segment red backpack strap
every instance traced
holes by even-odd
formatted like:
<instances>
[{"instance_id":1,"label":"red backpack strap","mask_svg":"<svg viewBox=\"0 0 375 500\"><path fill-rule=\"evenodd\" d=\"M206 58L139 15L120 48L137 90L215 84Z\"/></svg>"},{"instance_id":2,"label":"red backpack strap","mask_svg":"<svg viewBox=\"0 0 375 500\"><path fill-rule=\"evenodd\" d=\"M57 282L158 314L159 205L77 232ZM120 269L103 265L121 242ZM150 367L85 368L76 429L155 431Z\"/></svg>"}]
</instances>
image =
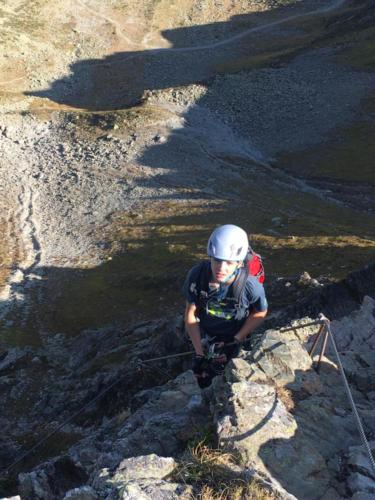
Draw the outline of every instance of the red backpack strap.
<instances>
[{"instance_id":1,"label":"red backpack strap","mask_svg":"<svg viewBox=\"0 0 375 500\"><path fill-rule=\"evenodd\" d=\"M253 251L251 247L250 246L247 261L247 265L250 276L251 275L257 278L260 283L264 283L265 279L265 273L263 264L261 256Z\"/></svg>"}]
</instances>

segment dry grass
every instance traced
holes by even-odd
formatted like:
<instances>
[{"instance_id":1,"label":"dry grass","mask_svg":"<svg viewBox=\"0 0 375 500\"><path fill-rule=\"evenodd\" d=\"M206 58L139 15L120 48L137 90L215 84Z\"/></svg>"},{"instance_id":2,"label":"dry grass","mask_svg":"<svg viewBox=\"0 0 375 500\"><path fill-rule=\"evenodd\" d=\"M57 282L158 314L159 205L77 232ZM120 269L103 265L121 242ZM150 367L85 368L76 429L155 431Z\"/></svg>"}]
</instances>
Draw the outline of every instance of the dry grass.
<instances>
[{"instance_id":1,"label":"dry grass","mask_svg":"<svg viewBox=\"0 0 375 500\"><path fill-rule=\"evenodd\" d=\"M276 390L278 398L279 398L289 412L293 412L294 408L295 408L295 404L292 391L291 391L283 386L276 386Z\"/></svg>"},{"instance_id":2,"label":"dry grass","mask_svg":"<svg viewBox=\"0 0 375 500\"><path fill-rule=\"evenodd\" d=\"M241 473L236 464L236 457L232 454L223 452L222 450L214 449L207 445L205 441L201 441L197 444L189 447L182 458L179 468L173 477L176 481L185 483L193 486L195 491L194 499L199 500L271 500L276 498L254 481L248 482L241 476Z\"/></svg>"},{"instance_id":3,"label":"dry grass","mask_svg":"<svg viewBox=\"0 0 375 500\"><path fill-rule=\"evenodd\" d=\"M196 498L200 500L266 500L274 498L267 492L254 482L247 484L241 484L243 485L237 483L231 484L222 492L217 492L212 488L208 486L204 486Z\"/></svg>"}]
</instances>

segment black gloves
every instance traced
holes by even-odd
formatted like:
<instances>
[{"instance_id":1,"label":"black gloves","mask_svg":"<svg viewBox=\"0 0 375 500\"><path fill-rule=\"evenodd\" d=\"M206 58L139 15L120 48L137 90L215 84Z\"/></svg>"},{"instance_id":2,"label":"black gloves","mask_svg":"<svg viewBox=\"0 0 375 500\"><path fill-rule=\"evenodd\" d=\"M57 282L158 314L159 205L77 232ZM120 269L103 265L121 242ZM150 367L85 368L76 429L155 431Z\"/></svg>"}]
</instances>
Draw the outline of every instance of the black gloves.
<instances>
[{"instance_id":1,"label":"black gloves","mask_svg":"<svg viewBox=\"0 0 375 500\"><path fill-rule=\"evenodd\" d=\"M207 364L207 361L204 355L195 355L193 359L192 365L192 369L195 375L202 375L203 370L204 372L204 368Z\"/></svg>"},{"instance_id":2,"label":"black gloves","mask_svg":"<svg viewBox=\"0 0 375 500\"><path fill-rule=\"evenodd\" d=\"M202 388L208 387L211 384L212 378L209 360L205 356L201 355L195 355L193 359L192 365L192 369L197 380L199 386Z\"/></svg>"}]
</instances>

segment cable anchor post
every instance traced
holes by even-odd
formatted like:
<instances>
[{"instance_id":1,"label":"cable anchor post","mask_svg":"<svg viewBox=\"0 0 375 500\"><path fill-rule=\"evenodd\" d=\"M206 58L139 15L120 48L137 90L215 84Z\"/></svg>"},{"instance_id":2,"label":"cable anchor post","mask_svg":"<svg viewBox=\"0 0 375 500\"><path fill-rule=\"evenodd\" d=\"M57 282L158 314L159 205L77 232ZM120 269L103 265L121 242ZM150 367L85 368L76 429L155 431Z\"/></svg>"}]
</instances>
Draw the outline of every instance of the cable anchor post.
<instances>
[{"instance_id":1,"label":"cable anchor post","mask_svg":"<svg viewBox=\"0 0 375 500\"><path fill-rule=\"evenodd\" d=\"M327 342L328 344L329 332L328 326L329 324L329 319L324 316L323 313L319 313L319 319L320 327L317 335L309 352L310 357L312 358L320 340L322 339L322 344L316 368L317 373L321 372L320 371L322 360L326 350Z\"/></svg>"}]
</instances>

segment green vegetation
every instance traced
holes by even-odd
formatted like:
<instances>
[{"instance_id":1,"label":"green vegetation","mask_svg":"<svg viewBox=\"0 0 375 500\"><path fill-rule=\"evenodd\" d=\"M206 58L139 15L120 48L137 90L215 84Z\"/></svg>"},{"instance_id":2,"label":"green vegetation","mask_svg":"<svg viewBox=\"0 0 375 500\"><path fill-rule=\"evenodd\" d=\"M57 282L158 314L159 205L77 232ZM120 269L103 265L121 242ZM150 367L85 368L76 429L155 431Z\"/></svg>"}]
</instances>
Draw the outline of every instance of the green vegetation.
<instances>
[{"instance_id":1,"label":"green vegetation","mask_svg":"<svg viewBox=\"0 0 375 500\"><path fill-rule=\"evenodd\" d=\"M351 32L347 33L341 33L338 40L342 43L346 43L345 50L341 51L337 58L338 62L350 65L357 69L368 70L375 70L375 29L372 25L371 27L356 30L355 33Z\"/></svg>"},{"instance_id":2,"label":"green vegetation","mask_svg":"<svg viewBox=\"0 0 375 500\"><path fill-rule=\"evenodd\" d=\"M8 347L24 347L28 346L39 347L41 346L41 341L38 332L37 328L28 322L27 326L10 327L4 326L0 328L0 333L1 343Z\"/></svg>"},{"instance_id":3,"label":"green vegetation","mask_svg":"<svg viewBox=\"0 0 375 500\"><path fill-rule=\"evenodd\" d=\"M195 498L202 500L240 500L245 498L249 500L270 500L276 498L254 481L245 481L241 476L240 470L238 467L238 460L234 455L215 448L203 440L189 446L184 454L181 458L179 468L172 476L175 481L184 483L193 486L195 493Z\"/></svg>"},{"instance_id":4,"label":"green vegetation","mask_svg":"<svg viewBox=\"0 0 375 500\"><path fill-rule=\"evenodd\" d=\"M233 220L253 235L253 246L265 257L266 273L282 276L296 275L307 269L313 276L328 275L333 279L343 278L348 272L359 268L374 259L375 249L373 217L363 214L360 218L351 210L303 193L292 192L290 196L268 189L243 182L247 187L242 186L241 199L250 201L235 201L217 200L210 202L198 200L188 202L161 201L153 204L152 208L139 207L139 215L119 213L113 216L112 224L105 237L113 251L102 265L92 269L64 271L65 276L50 276L50 281L56 279L62 293L42 307L41 316L46 329L74 334L88 327L97 327L116 322L123 326L139 321L167 315L183 309L183 299L180 291L186 272L197 260L205 257L207 239L214 226ZM275 227L270 220L278 216L282 221Z\"/></svg>"},{"instance_id":5,"label":"green vegetation","mask_svg":"<svg viewBox=\"0 0 375 500\"><path fill-rule=\"evenodd\" d=\"M59 329L68 333L75 333L89 326L93 327L119 321L123 324L130 324L144 319L163 316L169 311L182 307L183 301L179 292L184 275L193 262L197 253L203 255L203 245L205 237L200 238L200 228L201 220L199 204L184 205L184 215L170 219L164 218L168 212L176 209L173 203L163 202L157 206L153 206L152 213L146 211L142 218L132 217L127 214L117 214L107 238L113 248L121 249L100 266L92 269L64 271L65 277L56 277L60 284L61 295L46 307L42 306L42 316L52 331ZM209 232L208 224L205 233ZM156 215L159 211L160 220Z\"/></svg>"},{"instance_id":6,"label":"green vegetation","mask_svg":"<svg viewBox=\"0 0 375 500\"><path fill-rule=\"evenodd\" d=\"M375 144L373 139L375 132L375 123L370 119L362 119L349 127L336 131L335 138L317 148L313 148L302 152L280 154L277 159L279 164L285 169L311 179L336 180L353 183L363 183L375 186L375 172L373 164L373 160L375 153ZM375 98L371 97L362 103L362 112L365 117L374 112Z\"/></svg>"}]
</instances>

